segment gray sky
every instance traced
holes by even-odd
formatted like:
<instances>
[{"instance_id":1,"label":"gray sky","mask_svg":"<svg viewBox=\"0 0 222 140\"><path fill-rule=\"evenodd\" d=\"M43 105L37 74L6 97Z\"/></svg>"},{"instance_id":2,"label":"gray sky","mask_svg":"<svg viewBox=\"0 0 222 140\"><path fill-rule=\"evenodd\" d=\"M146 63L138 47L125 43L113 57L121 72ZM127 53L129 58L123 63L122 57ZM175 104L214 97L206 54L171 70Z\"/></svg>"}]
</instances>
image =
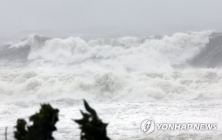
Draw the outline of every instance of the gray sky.
<instances>
[{"instance_id":1,"label":"gray sky","mask_svg":"<svg viewBox=\"0 0 222 140\"><path fill-rule=\"evenodd\" d=\"M170 34L177 32L196 31L209 30L222 31L222 0L0 0L0 41L23 38L30 34L38 34L53 37L67 37L71 36L90 37L113 37L129 35L130 36L142 36Z\"/></svg>"}]
</instances>

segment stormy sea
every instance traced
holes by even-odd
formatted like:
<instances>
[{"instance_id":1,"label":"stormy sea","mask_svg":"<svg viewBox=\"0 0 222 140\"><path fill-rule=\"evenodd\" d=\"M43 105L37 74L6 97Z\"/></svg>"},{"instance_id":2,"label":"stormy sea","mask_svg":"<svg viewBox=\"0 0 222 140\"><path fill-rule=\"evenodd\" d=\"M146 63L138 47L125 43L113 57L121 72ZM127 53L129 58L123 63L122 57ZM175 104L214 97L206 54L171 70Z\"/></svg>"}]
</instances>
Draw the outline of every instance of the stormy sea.
<instances>
[{"instance_id":1,"label":"stormy sea","mask_svg":"<svg viewBox=\"0 0 222 140\"><path fill-rule=\"evenodd\" d=\"M83 99L86 99L89 103L97 112L102 121L109 124L107 128L108 136L114 140L157 140L222 140L222 68L222 33L210 31L196 32L176 33L171 35L159 36L137 37L103 38L85 40L79 37L59 38L51 38L39 35L31 35L21 40L2 43L0 49L0 139L4 139L5 127L8 127L8 140L14 140L13 135L14 127L18 118L24 118L28 120L29 116L39 111L41 103L49 103L55 108L59 109L59 121L56 125L58 130L52 135L59 140L77 140L80 136L80 131L79 127L72 119L82 118L79 109L83 109ZM151 134L147 135L140 130L141 122L146 119L151 119L158 123L217 123L217 129L213 131L202 131L192 130L170 131L156 130Z\"/></svg>"}]
</instances>

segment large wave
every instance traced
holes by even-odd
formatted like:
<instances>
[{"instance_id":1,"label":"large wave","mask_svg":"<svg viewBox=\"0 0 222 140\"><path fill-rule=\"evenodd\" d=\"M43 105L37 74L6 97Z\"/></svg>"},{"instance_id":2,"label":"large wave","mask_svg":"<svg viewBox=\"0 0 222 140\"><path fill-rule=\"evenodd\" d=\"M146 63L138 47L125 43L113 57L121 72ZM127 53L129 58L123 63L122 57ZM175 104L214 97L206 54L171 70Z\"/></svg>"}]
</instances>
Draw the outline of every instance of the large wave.
<instances>
[{"instance_id":1,"label":"large wave","mask_svg":"<svg viewBox=\"0 0 222 140\"><path fill-rule=\"evenodd\" d=\"M0 49L0 97L6 101L26 97L27 100L46 99L75 98L74 99L86 98L98 100L108 100L117 101L121 100L132 101L145 101L148 99L160 100L165 99L186 100L219 99L222 97L221 92L222 74L219 69L222 63L220 60L222 47L222 34L209 31L199 32L177 33L170 36L157 36L137 38L138 37L126 37L114 39L99 39L87 41L80 38L71 37L66 39L42 37L37 35L33 35L23 40L6 43Z\"/></svg>"},{"instance_id":2,"label":"large wave","mask_svg":"<svg viewBox=\"0 0 222 140\"><path fill-rule=\"evenodd\" d=\"M0 125L0 131L4 132L6 126L8 126L8 138L13 139L14 124L18 118L23 118L28 119L29 116L37 111L40 103L47 102L60 109L58 130L55 137L62 139L78 139L79 135L78 126L71 123L70 119L80 117L79 109L82 108L82 99L85 98L96 109L103 120L109 123L108 128L109 136L113 139L148 139L140 131L140 124L145 119L152 119L159 123L174 123L193 122L212 123L216 122L220 126L222 121L220 111L222 95L222 73L221 69L222 45L222 33L217 33L209 31L198 32L176 33L172 35L144 37L126 37L111 39L99 39L86 41L80 38L71 37L66 39L56 38L50 38L37 35L32 35L22 40L6 43L0 47L0 118L3 120ZM217 139L221 139L221 133L193 131L185 132L172 131L172 132L162 132L154 133L148 137L156 139L205 139L209 137ZM0 138L5 138L0 133ZM221 132L219 126L217 132Z\"/></svg>"},{"instance_id":3,"label":"large wave","mask_svg":"<svg viewBox=\"0 0 222 140\"><path fill-rule=\"evenodd\" d=\"M204 31L200 32L176 33L170 36L161 36L143 37L139 38L135 37L125 37L114 39L99 39L87 41L77 37L78 38L71 37L66 39L56 38L49 38L36 35L32 35L25 39L24 40L7 43L0 47L0 60L12 62L28 62L39 61L52 62L60 64L67 64L71 65L80 64L88 64L88 63L103 67L108 67L114 69L122 69L128 71L143 71L145 72L152 69L161 69L165 70L183 66L214 67L220 67L221 63L220 59L221 47L222 49L221 42L222 35L218 33L214 33L210 31Z\"/></svg>"}]
</instances>

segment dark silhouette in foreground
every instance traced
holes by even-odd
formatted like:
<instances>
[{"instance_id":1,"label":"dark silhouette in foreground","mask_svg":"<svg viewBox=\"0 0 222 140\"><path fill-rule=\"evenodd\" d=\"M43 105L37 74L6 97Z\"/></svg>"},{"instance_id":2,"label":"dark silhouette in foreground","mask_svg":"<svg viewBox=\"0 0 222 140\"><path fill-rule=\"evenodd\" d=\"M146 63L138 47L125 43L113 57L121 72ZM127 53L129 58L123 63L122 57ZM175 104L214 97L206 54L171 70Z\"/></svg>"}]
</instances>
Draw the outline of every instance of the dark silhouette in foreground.
<instances>
[{"instance_id":1,"label":"dark silhouette in foreground","mask_svg":"<svg viewBox=\"0 0 222 140\"><path fill-rule=\"evenodd\" d=\"M52 135L53 131L56 131L57 129L55 126L56 122L59 120L58 117L59 110L58 109L54 109L48 104L42 104L41 107L40 112L33 115L29 118L29 120L34 123L30 126L27 126L27 122L23 119L18 119L17 121L17 125L15 126L16 130L14 133L14 138L17 140L54 140L53 136ZM102 122L97 115L96 111L92 108L90 107L88 103L84 100L84 105L87 112L87 113L82 112L84 111L80 111L83 116L83 118L79 120L73 120L80 125L81 132L80 136L81 140L111 140L107 137L106 128L108 124Z\"/></svg>"},{"instance_id":2,"label":"dark silhouette in foreground","mask_svg":"<svg viewBox=\"0 0 222 140\"><path fill-rule=\"evenodd\" d=\"M108 124L102 122L97 115L96 111L92 108L90 107L88 103L84 100L84 104L85 108L88 113L84 113L83 111L80 111L83 116L83 118L79 120L73 120L80 125L81 133L81 137L80 135L81 140L111 140L107 137L106 128Z\"/></svg>"},{"instance_id":3,"label":"dark silhouette in foreground","mask_svg":"<svg viewBox=\"0 0 222 140\"><path fill-rule=\"evenodd\" d=\"M15 139L20 140L54 140L53 136L52 135L53 131L57 130L55 126L55 125L58 120L58 114L59 110L58 109L54 109L48 104L42 104L41 107L40 112L33 115L28 119L32 122L33 122L33 125L29 126L26 126L27 122L23 119L18 119L17 121L16 130L14 133L14 135Z\"/></svg>"}]
</instances>

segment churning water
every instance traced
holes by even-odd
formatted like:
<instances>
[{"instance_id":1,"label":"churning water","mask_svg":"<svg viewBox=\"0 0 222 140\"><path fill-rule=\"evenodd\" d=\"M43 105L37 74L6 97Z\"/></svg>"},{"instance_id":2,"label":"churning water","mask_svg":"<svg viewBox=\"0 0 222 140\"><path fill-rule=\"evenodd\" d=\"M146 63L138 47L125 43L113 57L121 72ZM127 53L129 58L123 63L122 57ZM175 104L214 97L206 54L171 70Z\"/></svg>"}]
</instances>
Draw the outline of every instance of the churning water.
<instances>
[{"instance_id":1,"label":"churning water","mask_svg":"<svg viewBox=\"0 0 222 140\"><path fill-rule=\"evenodd\" d=\"M13 128L17 118L26 118L39 110L39 104L47 102L60 109L60 121L57 125L58 130L55 134L56 139L79 139L80 132L76 124L70 119L81 117L78 109L82 109L82 98L87 99L97 111L102 119L109 123L108 130L109 136L113 139L203 139L203 140L212 138L221 140L221 134L222 114L220 110L222 106L222 72L221 68L222 64L222 33L216 33L210 31L178 33L169 36L133 37L125 37L113 39L100 39L86 41L80 38L71 37L66 39L44 37L37 35L32 35L23 40L5 43L0 46L0 118L1 122L0 126L1 138L3 138L4 128L9 126L9 139L13 139ZM158 122L165 122L182 123L184 122L217 123L218 127L217 131L211 132L158 132L147 135L143 134L140 130L140 124L142 120L150 118L154 119Z\"/></svg>"}]
</instances>

